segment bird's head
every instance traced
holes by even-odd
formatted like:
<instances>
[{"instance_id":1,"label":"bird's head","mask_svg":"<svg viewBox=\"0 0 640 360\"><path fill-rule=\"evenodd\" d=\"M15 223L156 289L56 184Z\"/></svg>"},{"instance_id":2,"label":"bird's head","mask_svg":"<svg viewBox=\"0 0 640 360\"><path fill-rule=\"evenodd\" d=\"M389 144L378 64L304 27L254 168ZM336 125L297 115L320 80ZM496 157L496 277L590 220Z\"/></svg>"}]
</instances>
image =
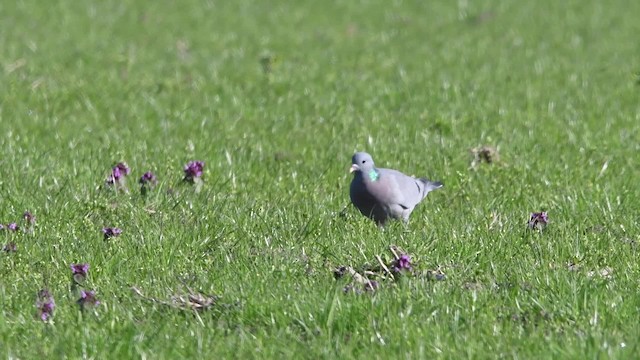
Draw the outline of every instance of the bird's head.
<instances>
[{"instance_id":1,"label":"bird's head","mask_svg":"<svg viewBox=\"0 0 640 360\"><path fill-rule=\"evenodd\" d=\"M374 168L374 162L372 158L368 153L362 152L358 152L353 155L352 160L352 165L350 169L350 173L357 172L362 172L367 173Z\"/></svg>"}]
</instances>

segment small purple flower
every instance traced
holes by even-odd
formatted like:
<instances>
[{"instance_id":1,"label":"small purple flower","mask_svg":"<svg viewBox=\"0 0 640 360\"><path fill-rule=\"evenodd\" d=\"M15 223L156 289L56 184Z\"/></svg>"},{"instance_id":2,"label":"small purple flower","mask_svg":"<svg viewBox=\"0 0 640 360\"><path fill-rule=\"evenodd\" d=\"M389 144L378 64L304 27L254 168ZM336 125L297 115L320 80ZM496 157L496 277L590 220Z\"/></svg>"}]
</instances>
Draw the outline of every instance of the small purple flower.
<instances>
[{"instance_id":1,"label":"small purple flower","mask_svg":"<svg viewBox=\"0 0 640 360\"><path fill-rule=\"evenodd\" d=\"M110 185L114 185L119 183L122 176L120 169L117 168L113 168L111 173L108 177L106 181L107 184Z\"/></svg>"},{"instance_id":2,"label":"small purple flower","mask_svg":"<svg viewBox=\"0 0 640 360\"><path fill-rule=\"evenodd\" d=\"M8 253L11 252L16 252L17 250L17 246L15 242L9 242L3 246L2 250Z\"/></svg>"},{"instance_id":3,"label":"small purple flower","mask_svg":"<svg viewBox=\"0 0 640 360\"><path fill-rule=\"evenodd\" d=\"M113 167L111 173L106 180L106 184L113 185L124 186L124 177L130 173L130 168L124 162L120 162Z\"/></svg>"},{"instance_id":4,"label":"small purple flower","mask_svg":"<svg viewBox=\"0 0 640 360\"><path fill-rule=\"evenodd\" d=\"M406 254L403 254L397 259L392 263L392 271L396 272L400 272L404 270L410 270L412 269L410 256Z\"/></svg>"},{"instance_id":5,"label":"small purple flower","mask_svg":"<svg viewBox=\"0 0 640 360\"><path fill-rule=\"evenodd\" d=\"M36 218L31 212L27 211L25 211L23 215L23 217L27 223L32 224L34 224L36 219Z\"/></svg>"},{"instance_id":6,"label":"small purple flower","mask_svg":"<svg viewBox=\"0 0 640 360\"><path fill-rule=\"evenodd\" d=\"M11 223L7 225L7 229L13 231L14 231L14 232L19 230L19 228L17 224L18 223Z\"/></svg>"},{"instance_id":7,"label":"small purple flower","mask_svg":"<svg viewBox=\"0 0 640 360\"><path fill-rule=\"evenodd\" d=\"M38 292L38 296L36 302L36 306L38 309L38 315L42 321L47 322L53 315L55 308L55 302L52 296L48 290L44 289Z\"/></svg>"},{"instance_id":8,"label":"small purple flower","mask_svg":"<svg viewBox=\"0 0 640 360\"><path fill-rule=\"evenodd\" d=\"M43 321L47 322L52 315L55 308L55 303L53 299L50 299L50 301L43 302L40 308L40 316L42 320Z\"/></svg>"},{"instance_id":9,"label":"small purple flower","mask_svg":"<svg viewBox=\"0 0 640 360\"><path fill-rule=\"evenodd\" d=\"M157 183L157 179L155 175L150 171L149 171L145 173L144 173L139 180L139 183L144 186L146 185L153 186Z\"/></svg>"},{"instance_id":10,"label":"small purple flower","mask_svg":"<svg viewBox=\"0 0 640 360\"><path fill-rule=\"evenodd\" d=\"M121 173L124 173L125 176L130 174L130 169L127 165L127 164L123 162L119 162L114 168L118 168Z\"/></svg>"},{"instance_id":11,"label":"small purple flower","mask_svg":"<svg viewBox=\"0 0 640 360\"><path fill-rule=\"evenodd\" d=\"M89 264L87 263L83 263L85 264L71 264L70 267L72 271L72 276L74 281L78 284L82 284L86 279L88 275L89 268Z\"/></svg>"},{"instance_id":12,"label":"small purple flower","mask_svg":"<svg viewBox=\"0 0 640 360\"><path fill-rule=\"evenodd\" d=\"M0 224L0 231L4 230L5 228L6 227L2 224Z\"/></svg>"},{"instance_id":13,"label":"small purple flower","mask_svg":"<svg viewBox=\"0 0 640 360\"><path fill-rule=\"evenodd\" d=\"M537 228L541 229L545 228L548 223L548 217L547 212L542 211L544 212L537 212L531 213L531 215L530 219L528 223L528 227L531 229L535 229Z\"/></svg>"},{"instance_id":14,"label":"small purple flower","mask_svg":"<svg viewBox=\"0 0 640 360\"><path fill-rule=\"evenodd\" d=\"M96 306L100 305L100 302L96 295L96 292L92 290L89 291L81 290L81 296L77 301L77 302L81 307L83 309L86 307Z\"/></svg>"},{"instance_id":15,"label":"small purple flower","mask_svg":"<svg viewBox=\"0 0 640 360\"><path fill-rule=\"evenodd\" d=\"M184 180L187 181L193 182L195 178L199 178L203 175L204 162L200 161L190 161L186 166L185 164L184 171L185 175Z\"/></svg>"},{"instance_id":16,"label":"small purple flower","mask_svg":"<svg viewBox=\"0 0 640 360\"><path fill-rule=\"evenodd\" d=\"M115 227L106 227L102 229L102 230L104 237L105 241L106 240L113 237L118 237L122 232L123 231L119 228Z\"/></svg>"},{"instance_id":17,"label":"small purple flower","mask_svg":"<svg viewBox=\"0 0 640 360\"><path fill-rule=\"evenodd\" d=\"M119 167L115 167L113 168L112 169L112 177L115 181L119 181L124 175L122 173L120 168Z\"/></svg>"},{"instance_id":18,"label":"small purple flower","mask_svg":"<svg viewBox=\"0 0 640 360\"><path fill-rule=\"evenodd\" d=\"M80 274L84 276L86 276L90 267L91 266L87 263L83 263L85 264L71 264L70 267L72 271L73 275Z\"/></svg>"}]
</instances>

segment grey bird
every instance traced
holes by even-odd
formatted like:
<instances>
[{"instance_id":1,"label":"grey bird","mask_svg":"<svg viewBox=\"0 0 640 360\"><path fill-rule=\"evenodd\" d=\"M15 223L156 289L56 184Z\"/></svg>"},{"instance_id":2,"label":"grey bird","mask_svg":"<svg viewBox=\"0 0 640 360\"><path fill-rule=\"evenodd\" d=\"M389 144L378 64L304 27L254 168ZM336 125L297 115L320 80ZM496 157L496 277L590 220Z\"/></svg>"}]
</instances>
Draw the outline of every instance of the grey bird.
<instances>
[{"instance_id":1,"label":"grey bird","mask_svg":"<svg viewBox=\"0 0 640 360\"><path fill-rule=\"evenodd\" d=\"M410 215L416 206L426 197L428 193L443 186L442 182L433 182L425 178L414 178L392 169L376 168L372 156L364 152L356 152L352 158L352 165L350 171L354 175L350 188L350 198L355 207L365 216L375 221L378 226L383 227L389 219L401 219L407 224Z\"/></svg>"}]
</instances>

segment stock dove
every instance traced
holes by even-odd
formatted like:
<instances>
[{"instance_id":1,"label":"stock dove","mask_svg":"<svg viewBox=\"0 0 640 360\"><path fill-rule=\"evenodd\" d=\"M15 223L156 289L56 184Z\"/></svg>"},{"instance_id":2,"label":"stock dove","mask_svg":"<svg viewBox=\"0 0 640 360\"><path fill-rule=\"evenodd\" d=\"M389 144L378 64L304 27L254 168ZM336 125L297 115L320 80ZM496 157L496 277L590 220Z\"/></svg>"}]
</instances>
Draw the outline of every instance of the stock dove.
<instances>
[{"instance_id":1,"label":"stock dove","mask_svg":"<svg viewBox=\"0 0 640 360\"><path fill-rule=\"evenodd\" d=\"M375 167L373 159L367 152L356 152L352 158L352 165L350 170L354 175L350 188L350 198L355 207L365 216L375 221L378 226L383 227L389 219L401 219L407 224L410 215L416 206L426 197L428 193L443 186L442 182L434 182L424 178L414 178L395 170Z\"/></svg>"}]
</instances>

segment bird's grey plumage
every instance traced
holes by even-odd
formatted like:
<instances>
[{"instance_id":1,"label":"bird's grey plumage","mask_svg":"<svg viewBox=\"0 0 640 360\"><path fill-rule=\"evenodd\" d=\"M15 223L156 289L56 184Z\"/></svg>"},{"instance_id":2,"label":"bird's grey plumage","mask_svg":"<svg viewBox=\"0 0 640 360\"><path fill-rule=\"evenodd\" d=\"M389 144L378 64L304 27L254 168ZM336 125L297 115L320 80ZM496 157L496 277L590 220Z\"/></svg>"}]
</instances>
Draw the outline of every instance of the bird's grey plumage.
<instances>
[{"instance_id":1,"label":"bird's grey plumage","mask_svg":"<svg viewBox=\"0 0 640 360\"><path fill-rule=\"evenodd\" d=\"M423 178L413 178L393 169L376 168L372 158L368 153L359 152L353 155L351 171L355 173L350 188L350 198L355 207L364 215L372 219L380 226L384 226L389 219L401 219L407 223L412 211L427 195L431 191L443 186L442 182L433 182Z\"/></svg>"}]
</instances>

